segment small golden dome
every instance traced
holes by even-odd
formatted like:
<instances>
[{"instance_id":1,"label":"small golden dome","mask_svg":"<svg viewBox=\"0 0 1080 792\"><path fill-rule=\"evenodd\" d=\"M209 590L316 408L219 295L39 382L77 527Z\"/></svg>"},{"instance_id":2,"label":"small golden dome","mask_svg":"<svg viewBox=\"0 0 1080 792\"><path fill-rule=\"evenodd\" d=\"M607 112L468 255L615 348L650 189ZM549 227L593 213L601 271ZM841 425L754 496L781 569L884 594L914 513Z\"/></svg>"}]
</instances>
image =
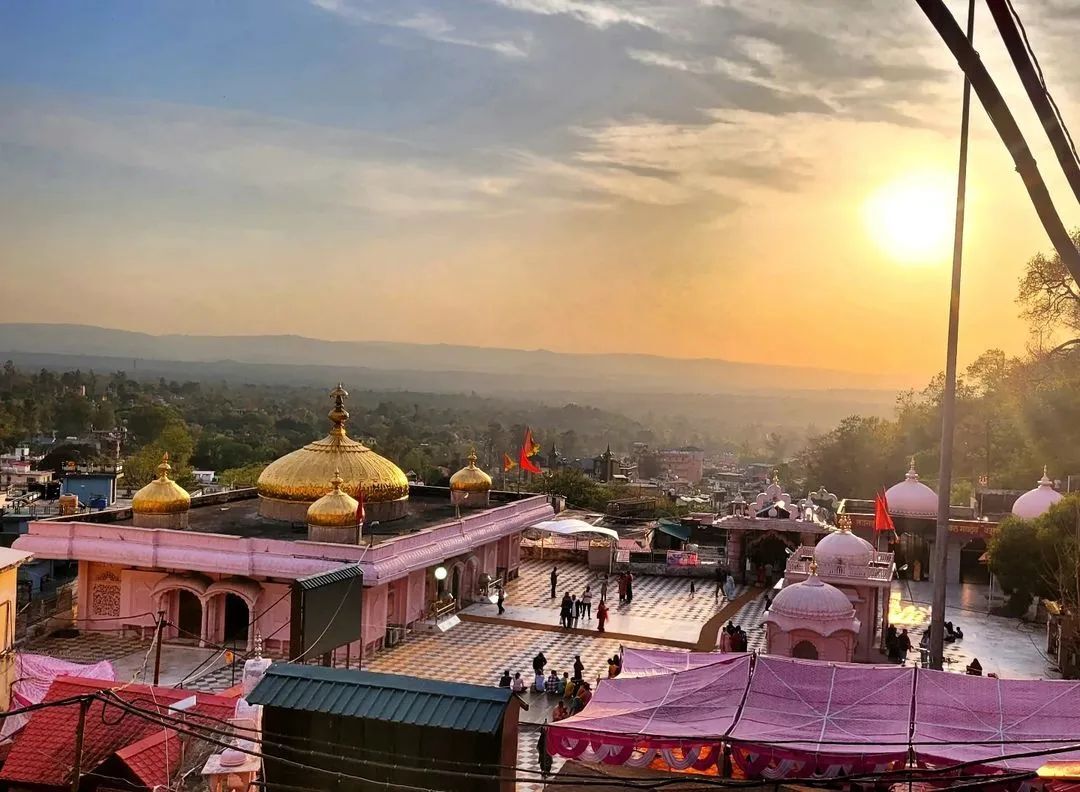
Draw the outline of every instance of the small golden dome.
<instances>
[{"instance_id":1,"label":"small golden dome","mask_svg":"<svg viewBox=\"0 0 1080 792\"><path fill-rule=\"evenodd\" d=\"M314 502L307 510L307 524L312 525L330 527L351 527L357 525L357 511L360 503L341 489L343 481L339 475L335 474L334 478L330 480L331 489L328 493Z\"/></svg>"},{"instance_id":2,"label":"small golden dome","mask_svg":"<svg viewBox=\"0 0 1080 792\"><path fill-rule=\"evenodd\" d=\"M168 452L163 455L162 463L157 467L158 477L139 490L132 499L132 512L138 514L174 514L184 512L190 509L191 501L190 495L174 481L169 478L168 474L172 469L168 461Z\"/></svg>"},{"instance_id":3,"label":"small golden dome","mask_svg":"<svg viewBox=\"0 0 1080 792\"><path fill-rule=\"evenodd\" d=\"M350 414L343 408L347 392L340 384L330 394L334 400L334 406L329 415L332 425L330 434L274 461L263 470L257 482L259 496L297 503L312 503L326 494L326 482L338 474L343 478L342 491L355 498L362 490L365 502L375 503L398 500L409 495L409 484L405 475L394 463L346 435L345 424Z\"/></svg>"},{"instance_id":4,"label":"small golden dome","mask_svg":"<svg viewBox=\"0 0 1080 792\"><path fill-rule=\"evenodd\" d=\"M486 492L492 488L492 477L476 466L477 456L474 449L468 456L468 465L451 476L449 486L452 491L469 492Z\"/></svg>"}]
</instances>

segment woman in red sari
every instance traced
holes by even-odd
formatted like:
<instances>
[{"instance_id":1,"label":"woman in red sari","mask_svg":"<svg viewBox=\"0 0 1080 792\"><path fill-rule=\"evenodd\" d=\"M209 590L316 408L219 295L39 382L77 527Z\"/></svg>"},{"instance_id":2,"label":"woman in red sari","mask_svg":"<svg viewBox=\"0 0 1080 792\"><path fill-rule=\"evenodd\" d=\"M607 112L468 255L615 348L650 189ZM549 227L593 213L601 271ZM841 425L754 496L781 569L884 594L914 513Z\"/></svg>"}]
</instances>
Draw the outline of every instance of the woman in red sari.
<instances>
[{"instance_id":1,"label":"woman in red sari","mask_svg":"<svg viewBox=\"0 0 1080 792\"><path fill-rule=\"evenodd\" d=\"M597 616L598 632L602 633L605 632L605 626L608 616L608 610L605 602L601 601L597 610Z\"/></svg>"}]
</instances>

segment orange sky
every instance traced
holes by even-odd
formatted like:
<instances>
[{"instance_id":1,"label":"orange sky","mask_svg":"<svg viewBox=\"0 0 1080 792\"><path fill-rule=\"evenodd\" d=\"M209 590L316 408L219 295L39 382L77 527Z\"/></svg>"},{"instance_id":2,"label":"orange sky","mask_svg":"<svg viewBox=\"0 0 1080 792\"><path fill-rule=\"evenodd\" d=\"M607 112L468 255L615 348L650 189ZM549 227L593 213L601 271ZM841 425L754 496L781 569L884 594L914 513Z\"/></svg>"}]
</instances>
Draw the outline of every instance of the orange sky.
<instances>
[{"instance_id":1,"label":"orange sky","mask_svg":"<svg viewBox=\"0 0 1080 792\"><path fill-rule=\"evenodd\" d=\"M702 3L692 19L661 3L582 7L568 0L494 1L484 17L470 5L409 3L413 17L375 17L366 4L325 1L305 6L303 19L287 20L305 46L282 47L282 58L319 63L325 102L316 106L295 86L264 100L257 64L233 63L215 79L244 78L244 92L180 90L167 62L152 61L137 85L111 84L91 25L84 58L101 69L76 79L79 51L44 77L21 61L0 86L9 113L0 124L0 259L7 290L28 298L5 302L4 321L78 322L151 332L225 334L293 333L324 338L440 342L587 352L624 351L885 372L920 382L943 365L951 241L920 263L899 262L874 239L865 217L866 200L884 185L917 172L954 180L961 85L955 65L917 10L864 21L870 33L835 45L851 63L834 65L815 36L820 10L778 0L773 20L722 2ZM1010 161L977 101L974 108L961 334L962 362L991 346L1022 353L1027 336L1014 301L1017 277L1030 254L1050 247ZM352 83L325 75L373 29L385 70L451 69L459 95L452 106L410 77L392 105L338 112ZM1052 3L1026 10L1032 39L1065 117L1080 126L1069 12ZM1078 211L984 11L979 49L1021 122L1068 227L1080 224ZM549 91L550 103L513 107L515 91ZM695 42L692 31L713 22L739 32ZM27 16L0 21L0 40L35 22ZM596 16L608 8L633 8L633 18ZM563 76L565 57L582 58L579 72ZM314 33L341 37L328 47Z\"/></svg>"}]
</instances>

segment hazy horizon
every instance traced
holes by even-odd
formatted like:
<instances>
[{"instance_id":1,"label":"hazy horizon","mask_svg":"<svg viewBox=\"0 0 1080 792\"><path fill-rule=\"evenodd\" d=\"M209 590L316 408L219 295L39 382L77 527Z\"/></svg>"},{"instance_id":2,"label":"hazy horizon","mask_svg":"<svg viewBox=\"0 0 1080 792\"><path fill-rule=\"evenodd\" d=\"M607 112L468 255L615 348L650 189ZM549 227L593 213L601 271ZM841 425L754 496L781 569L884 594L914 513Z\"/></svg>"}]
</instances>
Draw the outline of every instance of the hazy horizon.
<instances>
[{"instance_id":1,"label":"hazy horizon","mask_svg":"<svg viewBox=\"0 0 1080 792\"><path fill-rule=\"evenodd\" d=\"M860 372L922 383L943 367L961 73L914 2L736 3L725 0L446 0L267 0L263 2L72 6L47 0L0 10L0 273L7 293L4 322L90 324L158 335L296 335L309 338L706 359ZM1051 249L1006 151L974 100L960 352L963 363L990 346L1021 353L1028 336L1014 301L1018 275L1030 255ZM1065 120L1080 125L1080 9L1063 0L1015 2ZM1080 226L1080 215L985 8L977 8L976 46L1020 122L1067 227ZM967 3L948 4L959 19Z\"/></svg>"}]
</instances>

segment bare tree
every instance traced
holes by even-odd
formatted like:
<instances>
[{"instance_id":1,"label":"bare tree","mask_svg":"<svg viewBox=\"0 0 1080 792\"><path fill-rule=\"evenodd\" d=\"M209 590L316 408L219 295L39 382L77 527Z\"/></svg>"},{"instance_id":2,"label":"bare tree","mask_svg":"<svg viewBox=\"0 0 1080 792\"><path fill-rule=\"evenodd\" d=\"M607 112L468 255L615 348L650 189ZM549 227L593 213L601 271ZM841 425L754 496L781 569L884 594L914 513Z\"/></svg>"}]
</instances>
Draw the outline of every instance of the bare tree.
<instances>
[{"instance_id":1,"label":"bare tree","mask_svg":"<svg viewBox=\"0 0 1080 792\"><path fill-rule=\"evenodd\" d=\"M1053 337L1057 333L1063 332L1070 337L1048 351L1050 355L1080 346L1080 290L1058 253L1048 256L1038 253L1027 262L1024 273L1020 279L1017 301L1022 307L1021 316L1029 322L1033 335ZM1072 243L1080 250L1080 228L1071 233Z\"/></svg>"}]
</instances>

